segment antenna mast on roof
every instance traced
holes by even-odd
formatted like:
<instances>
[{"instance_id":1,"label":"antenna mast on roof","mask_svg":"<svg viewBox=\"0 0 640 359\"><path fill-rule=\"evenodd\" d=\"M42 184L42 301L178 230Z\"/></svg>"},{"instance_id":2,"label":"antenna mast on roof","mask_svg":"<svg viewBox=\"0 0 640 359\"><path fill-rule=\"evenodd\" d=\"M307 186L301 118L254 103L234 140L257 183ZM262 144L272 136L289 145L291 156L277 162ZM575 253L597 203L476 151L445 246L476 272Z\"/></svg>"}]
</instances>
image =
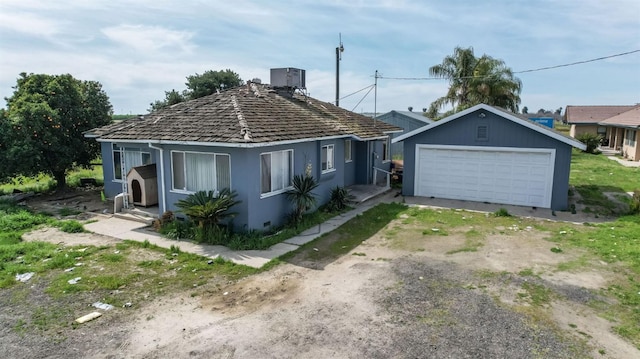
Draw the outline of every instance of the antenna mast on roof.
<instances>
[{"instance_id":1,"label":"antenna mast on roof","mask_svg":"<svg viewBox=\"0 0 640 359\"><path fill-rule=\"evenodd\" d=\"M336 94L335 105L339 107L339 64L341 60L341 53L345 51L344 50L343 44L341 40L341 33L339 33L339 45L336 49Z\"/></svg>"}]
</instances>

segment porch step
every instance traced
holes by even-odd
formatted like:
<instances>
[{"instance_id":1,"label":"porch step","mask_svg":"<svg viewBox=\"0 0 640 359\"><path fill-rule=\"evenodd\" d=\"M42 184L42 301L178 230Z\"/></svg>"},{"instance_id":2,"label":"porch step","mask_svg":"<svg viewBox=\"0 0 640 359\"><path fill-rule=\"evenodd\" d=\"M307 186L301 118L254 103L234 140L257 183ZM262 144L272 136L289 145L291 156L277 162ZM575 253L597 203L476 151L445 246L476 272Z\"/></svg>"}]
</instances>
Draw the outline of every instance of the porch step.
<instances>
[{"instance_id":1,"label":"porch step","mask_svg":"<svg viewBox=\"0 0 640 359\"><path fill-rule=\"evenodd\" d=\"M149 225L153 224L153 222L155 218L139 214L127 212L119 212L114 214L113 213L113 217L130 220L135 221Z\"/></svg>"}]
</instances>

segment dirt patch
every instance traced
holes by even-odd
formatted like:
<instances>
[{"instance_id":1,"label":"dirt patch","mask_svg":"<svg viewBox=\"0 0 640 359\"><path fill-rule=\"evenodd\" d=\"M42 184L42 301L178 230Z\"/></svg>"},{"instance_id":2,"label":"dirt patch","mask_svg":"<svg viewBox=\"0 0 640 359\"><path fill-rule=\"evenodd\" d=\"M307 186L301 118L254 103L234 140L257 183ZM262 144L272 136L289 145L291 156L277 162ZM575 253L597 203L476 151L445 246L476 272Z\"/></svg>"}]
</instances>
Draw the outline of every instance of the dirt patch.
<instances>
[{"instance_id":1,"label":"dirt patch","mask_svg":"<svg viewBox=\"0 0 640 359\"><path fill-rule=\"evenodd\" d=\"M106 201L102 201L101 194L101 188L95 187L71 189L66 191L49 194L38 194L26 197L22 202L31 209L36 212L42 212L50 214L58 218L75 219L81 220L90 219L93 213L111 213L113 209L112 202Z\"/></svg>"},{"instance_id":2,"label":"dirt patch","mask_svg":"<svg viewBox=\"0 0 640 359\"><path fill-rule=\"evenodd\" d=\"M67 246L86 245L92 245L97 246L117 244L122 240L111 237L92 233L75 233L71 234L63 232L56 228L47 227L26 233L21 237L25 241L40 241L54 244L58 244Z\"/></svg>"}]
</instances>

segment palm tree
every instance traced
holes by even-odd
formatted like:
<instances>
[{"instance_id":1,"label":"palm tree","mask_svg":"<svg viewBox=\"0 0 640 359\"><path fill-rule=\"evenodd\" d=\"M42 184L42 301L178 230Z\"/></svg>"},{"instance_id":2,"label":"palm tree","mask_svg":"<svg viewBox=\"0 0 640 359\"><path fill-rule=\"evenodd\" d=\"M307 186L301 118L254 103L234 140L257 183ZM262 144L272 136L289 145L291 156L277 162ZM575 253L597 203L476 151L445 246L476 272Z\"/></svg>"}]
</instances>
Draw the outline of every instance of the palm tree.
<instances>
[{"instance_id":1,"label":"palm tree","mask_svg":"<svg viewBox=\"0 0 640 359\"><path fill-rule=\"evenodd\" d=\"M435 100L431 105L428 112L429 116L433 118L437 117L438 111L446 105L450 105L454 108L445 115L463 110L480 103L502 107L516 113L520 102L521 81L513 75L512 70L505 65L504 61L485 55L479 58L475 56L472 47L466 48L455 47L453 55L444 58L442 63L431 67L429 71L431 76L448 79L450 85L446 95Z\"/></svg>"}]
</instances>

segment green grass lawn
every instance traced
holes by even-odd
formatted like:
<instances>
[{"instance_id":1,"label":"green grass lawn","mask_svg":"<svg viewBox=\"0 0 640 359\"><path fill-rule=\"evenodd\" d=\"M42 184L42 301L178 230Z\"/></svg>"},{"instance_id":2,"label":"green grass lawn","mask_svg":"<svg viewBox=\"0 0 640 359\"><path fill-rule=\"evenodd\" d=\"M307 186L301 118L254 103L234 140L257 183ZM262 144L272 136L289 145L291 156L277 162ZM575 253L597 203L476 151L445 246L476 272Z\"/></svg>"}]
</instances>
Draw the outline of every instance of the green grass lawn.
<instances>
[{"instance_id":1,"label":"green grass lawn","mask_svg":"<svg viewBox=\"0 0 640 359\"><path fill-rule=\"evenodd\" d=\"M15 190L19 190L25 192L46 193L54 190L56 186L56 181L49 175L41 174L34 177L26 177L22 176L14 177L9 183L0 183L0 195L11 193ZM103 172L102 165L95 165L90 168L75 168L67 173L67 185L72 188L79 187L81 178L93 178L99 186L103 186Z\"/></svg>"},{"instance_id":2,"label":"green grass lawn","mask_svg":"<svg viewBox=\"0 0 640 359\"><path fill-rule=\"evenodd\" d=\"M627 213L621 213L618 205L609 198L602 193L607 192L617 193L616 197L622 202L630 204L631 200L625 192L632 192L640 189L640 167L627 167L600 154L598 155L583 153L577 150L573 151L570 176L570 183L580 195L582 198L581 203L584 203L592 212L610 215L612 214L623 215Z\"/></svg>"},{"instance_id":3,"label":"green grass lawn","mask_svg":"<svg viewBox=\"0 0 640 359\"><path fill-rule=\"evenodd\" d=\"M128 302L139 303L165 294L187 291L193 295L215 291L230 280L235 280L257 272L254 268L238 265L220 258L215 260L181 251L177 246L167 249L160 248L147 242L126 241L113 245L94 246L88 245L68 247L44 242L24 242L21 238L22 234L43 225L56 226L63 230L69 226L72 233L83 227L77 221L61 221L45 215L32 212L10 201L2 200L0 204L0 289L3 293L1 306L10 304L21 313L27 313L19 318L16 323L9 323L14 329L22 333L44 334L56 336L62 329L70 327L74 319L86 313L86 304L99 300L120 308ZM34 273L27 285L22 285L16 279L17 274ZM42 291L46 296L31 296L32 291ZM82 278L76 283L68 283L72 278Z\"/></svg>"},{"instance_id":4,"label":"green grass lawn","mask_svg":"<svg viewBox=\"0 0 640 359\"><path fill-rule=\"evenodd\" d=\"M606 190L630 192L628 191L640 190L640 167L626 167L615 161L609 159L603 155L596 155L584 153L577 150L573 150L570 177L570 184L576 187L594 185Z\"/></svg>"}]
</instances>

